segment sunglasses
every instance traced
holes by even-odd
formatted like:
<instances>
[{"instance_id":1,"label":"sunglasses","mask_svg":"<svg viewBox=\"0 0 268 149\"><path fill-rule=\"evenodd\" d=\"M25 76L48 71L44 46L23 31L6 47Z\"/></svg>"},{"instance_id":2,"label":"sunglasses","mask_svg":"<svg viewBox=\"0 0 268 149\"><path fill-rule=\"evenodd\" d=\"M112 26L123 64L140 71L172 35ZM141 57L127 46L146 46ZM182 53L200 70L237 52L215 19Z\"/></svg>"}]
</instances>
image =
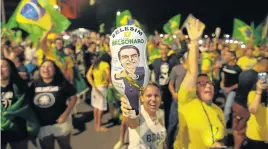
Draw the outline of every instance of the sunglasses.
<instances>
[{"instance_id":1,"label":"sunglasses","mask_svg":"<svg viewBox=\"0 0 268 149\"><path fill-rule=\"evenodd\" d=\"M199 86L204 87L208 84L214 86L216 85L212 82L208 81L209 82L201 81L196 83L198 84L196 85L201 85Z\"/></svg>"}]
</instances>

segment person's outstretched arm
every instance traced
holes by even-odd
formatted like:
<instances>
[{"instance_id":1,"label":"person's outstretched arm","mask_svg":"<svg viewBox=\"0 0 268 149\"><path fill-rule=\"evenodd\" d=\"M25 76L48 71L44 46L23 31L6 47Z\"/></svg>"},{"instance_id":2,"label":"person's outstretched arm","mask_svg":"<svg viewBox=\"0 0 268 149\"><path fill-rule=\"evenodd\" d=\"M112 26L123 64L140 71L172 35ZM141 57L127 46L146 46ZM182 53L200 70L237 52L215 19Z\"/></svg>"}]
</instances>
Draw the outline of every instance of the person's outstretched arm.
<instances>
[{"instance_id":1,"label":"person's outstretched arm","mask_svg":"<svg viewBox=\"0 0 268 149\"><path fill-rule=\"evenodd\" d=\"M203 33L203 29L202 31L200 28L199 20L194 20L192 24L187 24L186 27L188 34L191 40L189 51L188 60L187 58L188 67L186 75L181 85L178 95L180 98L179 102L185 103L186 102L192 98L188 96L190 95L187 93L192 90L196 87L196 83L198 75L198 57L199 53L198 48L198 42Z\"/></svg>"}]
</instances>

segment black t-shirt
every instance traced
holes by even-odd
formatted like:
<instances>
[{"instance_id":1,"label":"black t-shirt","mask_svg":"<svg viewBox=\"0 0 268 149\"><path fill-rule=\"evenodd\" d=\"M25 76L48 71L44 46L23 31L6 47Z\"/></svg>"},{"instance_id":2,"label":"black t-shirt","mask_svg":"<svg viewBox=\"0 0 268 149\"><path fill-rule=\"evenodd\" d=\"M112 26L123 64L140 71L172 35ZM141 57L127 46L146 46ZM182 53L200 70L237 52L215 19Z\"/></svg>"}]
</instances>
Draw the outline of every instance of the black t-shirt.
<instances>
[{"instance_id":1,"label":"black t-shirt","mask_svg":"<svg viewBox=\"0 0 268 149\"><path fill-rule=\"evenodd\" d=\"M241 68L237 65L233 65L233 66L226 64L224 64L222 68L222 72L224 73L224 86L226 87L230 87L238 83L239 74L242 72Z\"/></svg>"},{"instance_id":2,"label":"black t-shirt","mask_svg":"<svg viewBox=\"0 0 268 149\"><path fill-rule=\"evenodd\" d=\"M258 72L254 71L255 70L249 69L251 70L243 71L239 76L238 86L235 99L236 103L237 103L245 107L246 109L247 105L247 101L248 93L252 90L256 83L258 78Z\"/></svg>"},{"instance_id":3,"label":"black t-shirt","mask_svg":"<svg viewBox=\"0 0 268 149\"><path fill-rule=\"evenodd\" d=\"M13 122L14 126L9 130L1 131L1 135L2 137L1 139L2 143L6 143L12 141L18 141L26 139L28 133L26 127L26 121L23 119L18 117L14 117L14 119L10 120ZM5 87L1 87L1 114L13 105L17 101L19 96L17 94L14 90L12 85L11 84ZM2 118L1 122L5 123L5 122ZM26 100L25 102L22 104L26 104ZM3 118L2 115L1 117Z\"/></svg>"},{"instance_id":4,"label":"black t-shirt","mask_svg":"<svg viewBox=\"0 0 268 149\"><path fill-rule=\"evenodd\" d=\"M153 63L149 66L150 68L150 69L154 70L155 78L157 83L161 86L167 85L169 81L169 75L173 67L177 64L179 64L178 60L177 60L175 55L171 55L171 57L170 55L166 61L163 61L161 58L155 59Z\"/></svg>"},{"instance_id":5,"label":"black t-shirt","mask_svg":"<svg viewBox=\"0 0 268 149\"><path fill-rule=\"evenodd\" d=\"M31 89L33 91L34 97L32 101L33 106L35 107L36 113L40 121L41 126L43 126L52 125L57 123L56 121L59 117L64 112L67 107L66 101L72 96L76 94L76 91L74 87L68 82L67 81L61 82L54 81L50 83L46 83L41 80L38 80L32 84Z\"/></svg>"}]
</instances>

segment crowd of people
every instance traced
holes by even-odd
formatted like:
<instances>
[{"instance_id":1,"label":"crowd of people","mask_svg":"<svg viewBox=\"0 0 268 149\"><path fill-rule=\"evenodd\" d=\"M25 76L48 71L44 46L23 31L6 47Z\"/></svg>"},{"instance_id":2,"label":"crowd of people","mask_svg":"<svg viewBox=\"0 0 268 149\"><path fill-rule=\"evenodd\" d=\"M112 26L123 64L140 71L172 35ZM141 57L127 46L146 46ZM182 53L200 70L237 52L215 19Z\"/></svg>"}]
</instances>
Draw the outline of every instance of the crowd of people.
<instances>
[{"instance_id":1,"label":"crowd of people","mask_svg":"<svg viewBox=\"0 0 268 149\"><path fill-rule=\"evenodd\" d=\"M42 149L53 149L55 140L62 149L72 149L70 141L72 129L72 116L78 112L77 105L83 100L91 100L91 105L94 110L94 124L96 132L107 132L109 128L101 127L103 113L108 110L112 116L115 110L121 112L123 116L121 121L119 142L115 143L114 149L119 149L125 144L124 139L129 130L129 149L201 149L226 148L228 136L226 129L233 128L234 149L268 149L268 102L267 98L268 44L254 45L254 39L250 40L244 48L240 42L231 43L222 38L202 38L203 32L197 19L194 24L186 26L188 35L186 37L180 29L176 31L172 42L166 42L158 32L148 37L147 48L147 53L151 75L149 84L142 92L139 99L142 103L139 117L134 119L130 117L131 107L127 104L126 99L117 94L111 100L109 94L113 88L111 77L111 54L109 46L109 35L92 32L80 36L72 35L70 39L66 40L60 35L50 39L51 31L47 32L39 43L34 43L26 38L19 41L14 40L6 36L2 36L1 52L1 148L5 149L8 144L14 149L27 149L27 140L38 138ZM77 94L77 88L73 85L76 69L84 79L90 91ZM217 102L219 98L225 98L224 107Z\"/></svg>"}]
</instances>

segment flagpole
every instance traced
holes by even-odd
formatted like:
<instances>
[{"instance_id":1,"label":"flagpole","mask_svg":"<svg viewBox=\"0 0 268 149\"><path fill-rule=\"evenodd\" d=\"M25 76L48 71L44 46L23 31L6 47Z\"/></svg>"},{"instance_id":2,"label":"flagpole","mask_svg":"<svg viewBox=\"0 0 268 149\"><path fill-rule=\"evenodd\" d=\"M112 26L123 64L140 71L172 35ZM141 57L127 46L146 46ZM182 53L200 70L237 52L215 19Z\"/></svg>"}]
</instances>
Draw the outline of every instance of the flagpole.
<instances>
[{"instance_id":1,"label":"flagpole","mask_svg":"<svg viewBox=\"0 0 268 149\"><path fill-rule=\"evenodd\" d=\"M7 23L6 22L5 11L4 4L4 0L1 0L1 8L2 12L1 10L2 17L1 15L2 19L3 24Z\"/></svg>"}]
</instances>

